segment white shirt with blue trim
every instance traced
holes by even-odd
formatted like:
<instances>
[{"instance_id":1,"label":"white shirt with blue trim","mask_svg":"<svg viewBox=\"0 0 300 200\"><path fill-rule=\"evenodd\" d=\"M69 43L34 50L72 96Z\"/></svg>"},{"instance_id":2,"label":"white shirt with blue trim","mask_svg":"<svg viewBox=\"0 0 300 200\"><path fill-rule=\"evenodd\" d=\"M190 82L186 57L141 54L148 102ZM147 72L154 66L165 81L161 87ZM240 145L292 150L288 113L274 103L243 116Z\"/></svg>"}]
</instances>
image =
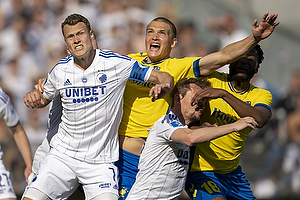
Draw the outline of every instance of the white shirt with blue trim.
<instances>
[{"instance_id":1,"label":"white shirt with blue trim","mask_svg":"<svg viewBox=\"0 0 300 200\"><path fill-rule=\"evenodd\" d=\"M184 187L189 163L189 146L184 144L175 142L170 139L171 136L174 131L179 128L187 128L187 126L182 125L176 115L172 111L170 113L160 118L153 126L150 130L148 137L143 147L138 166L139 170L136 180L127 197L128 200L153 199L177 199L182 192Z\"/></svg>"},{"instance_id":2,"label":"white shirt with blue trim","mask_svg":"<svg viewBox=\"0 0 300 200\"><path fill-rule=\"evenodd\" d=\"M117 132L122 115L123 95L126 83L128 79L137 80L143 82L148 80L152 71L152 68L140 65L134 60L126 56L117 54L110 51L97 49L96 54L92 63L86 70L82 70L74 65L74 60L72 54L61 60L50 72L44 86L44 95L47 99L52 100L60 94L63 110L61 119L63 120L59 125L58 132L51 140L50 146L63 153L78 160L84 161L90 163L108 163L118 161L119 149Z\"/></svg>"}]
</instances>

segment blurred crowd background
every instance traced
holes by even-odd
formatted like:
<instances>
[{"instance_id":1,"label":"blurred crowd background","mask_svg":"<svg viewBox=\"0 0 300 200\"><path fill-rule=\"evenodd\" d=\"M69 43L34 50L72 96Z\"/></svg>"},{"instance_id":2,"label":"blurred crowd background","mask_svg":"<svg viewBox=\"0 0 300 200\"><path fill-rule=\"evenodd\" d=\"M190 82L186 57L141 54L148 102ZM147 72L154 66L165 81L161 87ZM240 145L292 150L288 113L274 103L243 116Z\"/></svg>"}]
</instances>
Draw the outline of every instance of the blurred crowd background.
<instances>
[{"instance_id":1,"label":"blurred crowd background","mask_svg":"<svg viewBox=\"0 0 300 200\"><path fill-rule=\"evenodd\" d=\"M299 13L300 2L296 0L267 0L263 1L255 0L139 0L0 0L0 85L9 96L18 113L30 141L33 154L45 136L47 125L48 109L28 109L23 102L23 95L32 90L39 77L45 77L51 68L62 58L66 56L66 49L63 39L60 26L62 21L71 13L80 13L89 19L97 37L99 48L108 49L125 55L131 53L144 51L145 26L156 16L165 16L176 24L178 31L178 44L172 53L171 57L200 56L219 50L228 44L246 37L251 33L251 23L256 19L260 20L265 12L280 14L278 19L281 23L271 37L260 43L265 53L265 58L258 75L251 81L254 85L270 90L273 96L273 116L268 125L249 134L241 160L241 164L245 172L257 199L300 199L300 66L298 60L300 44ZM11 173L15 191L20 197L26 185L23 174L24 164L21 156L16 147L9 129L0 120L0 143L4 152L4 162L7 168ZM228 71L227 66L219 71Z\"/></svg>"}]
</instances>

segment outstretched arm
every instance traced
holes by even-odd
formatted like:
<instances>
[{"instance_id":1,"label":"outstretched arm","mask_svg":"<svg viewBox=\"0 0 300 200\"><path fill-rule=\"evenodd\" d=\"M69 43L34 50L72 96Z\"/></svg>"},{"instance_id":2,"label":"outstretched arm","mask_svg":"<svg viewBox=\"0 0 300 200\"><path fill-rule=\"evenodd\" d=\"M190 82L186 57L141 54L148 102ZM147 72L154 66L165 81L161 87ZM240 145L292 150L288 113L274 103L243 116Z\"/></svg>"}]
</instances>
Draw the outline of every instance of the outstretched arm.
<instances>
[{"instance_id":1,"label":"outstretched arm","mask_svg":"<svg viewBox=\"0 0 300 200\"><path fill-rule=\"evenodd\" d=\"M227 64L229 64L237 60L243 56L256 46L261 40L265 39L271 35L275 28L280 22L275 22L279 14L272 14L268 17L269 13L265 13L260 23L256 20L252 24L252 34L246 38L242 40L228 45L224 48L218 52L213 53L206 56L200 59L199 66L201 75L208 75L213 71Z\"/></svg>"},{"instance_id":2,"label":"outstretched arm","mask_svg":"<svg viewBox=\"0 0 300 200\"><path fill-rule=\"evenodd\" d=\"M29 179L28 178L28 177L32 171L32 158L30 145L26 134L20 122L17 122L19 123L15 126L10 128L13 133L15 142L22 156L25 163L26 167L24 171L25 180Z\"/></svg>"},{"instance_id":3,"label":"outstretched arm","mask_svg":"<svg viewBox=\"0 0 300 200\"><path fill-rule=\"evenodd\" d=\"M152 70L151 76L150 77L148 81L156 84L155 86L151 88L149 92L149 96L151 96L153 95L152 101L162 98L172 89L174 84L174 80L172 76L166 72L164 72L156 70Z\"/></svg>"},{"instance_id":4,"label":"outstretched arm","mask_svg":"<svg viewBox=\"0 0 300 200\"><path fill-rule=\"evenodd\" d=\"M212 99L221 98L225 100L236 112L240 117L244 117L249 116L253 117L257 122L258 124L257 126L260 128L264 126L269 120L271 117L272 113L266 108L262 106L259 106L253 107L237 98L226 91L222 89L209 88L205 88L199 92L194 96L192 100L192 104L194 104L198 102L202 99L210 98Z\"/></svg>"},{"instance_id":5,"label":"outstretched arm","mask_svg":"<svg viewBox=\"0 0 300 200\"><path fill-rule=\"evenodd\" d=\"M247 127L249 127L253 129L255 129L257 125L256 121L251 117L245 117L233 123L220 126L202 127L200 127L197 129L179 128L174 131L171 136L171 139L174 141L186 144L187 145L192 146L208 141L235 131L239 131Z\"/></svg>"}]
</instances>

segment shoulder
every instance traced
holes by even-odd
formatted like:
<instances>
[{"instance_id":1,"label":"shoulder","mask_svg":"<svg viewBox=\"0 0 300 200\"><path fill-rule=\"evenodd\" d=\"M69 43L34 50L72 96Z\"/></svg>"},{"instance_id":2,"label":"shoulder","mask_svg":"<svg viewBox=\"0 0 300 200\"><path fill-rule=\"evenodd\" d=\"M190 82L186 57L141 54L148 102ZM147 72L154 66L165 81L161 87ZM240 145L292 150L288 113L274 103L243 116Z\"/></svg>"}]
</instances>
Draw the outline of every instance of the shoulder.
<instances>
[{"instance_id":1,"label":"shoulder","mask_svg":"<svg viewBox=\"0 0 300 200\"><path fill-rule=\"evenodd\" d=\"M212 74L207 75L207 77L210 83L213 85L217 84L220 85L226 84L228 81L228 74L223 72L213 71L215 72L210 73Z\"/></svg>"},{"instance_id":2,"label":"shoulder","mask_svg":"<svg viewBox=\"0 0 300 200\"><path fill-rule=\"evenodd\" d=\"M163 124L167 124L171 127L175 128L180 127L184 127L184 126L179 120L177 116L172 112L169 113L161 118L161 123Z\"/></svg>"},{"instance_id":3,"label":"shoulder","mask_svg":"<svg viewBox=\"0 0 300 200\"><path fill-rule=\"evenodd\" d=\"M5 105L9 103L10 101L10 99L8 95L3 91L1 87L0 88L0 101L1 105Z\"/></svg>"},{"instance_id":4,"label":"shoulder","mask_svg":"<svg viewBox=\"0 0 300 200\"><path fill-rule=\"evenodd\" d=\"M128 54L128 57L132 58L139 61L140 60L142 60L146 58L147 57L147 53L139 52L140 53L136 53Z\"/></svg>"},{"instance_id":5,"label":"shoulder","mask_svg":"<svg viewBox=\"0 0 300 200\"><path fill-rule=\"evenodd\" d=\"M226 78L227 79L228 74L223 72L213 71L212 73L207 76L210 78L221 78L225 79Z\"/></svg>"},{"instance_id":6,"label":"shoulder","mask_svg":"<svg viewBox=\"0 0 300 200\"><path fill-rule=\"evenodd\" d=\"M121 60L126 60L130 61L133 60L129 57L125 55L119 54L115 52L113 52L109 50L107 50L97 49L96 54L98 56L103 59L105 59L112 60L110 59L116 60L120 59Z\"/></svg>"},{"instance_id":7,"label":"shoulder","mask_svg":"<svg viewBox=\"0 0 300 200\"><path fill-rule=\"evenodd\" d=\"M263 88L259 88L251 84L250 85L250 91L251 91L256 94L260 93L259 94L261 95L262 94L266 96L272 96L271 92L268 90Z\"/></svg>"},{"instance_id":8,"label":"shoulder","mask_svg":"<svg viewBox=\"0 0 300 200\"><path fill-rule=\"evenodd\" d=\"M69 65L69 64L74 62L73 60L73 56L71 55L66 56L68 57L63 58L50 70L49 74L50 74L55 70L59 70L57 69L63 68Z\"/></svg>"},{"instance_id":9,"label":"shoulder","mask_svg":"<svg viewBox=\"0 0 300 200\"><path fill-rule=\"evenodd\" d=\"M178 67L178 65L182 66L189 67L193 65L195 63L199 65L199 62L201 58L199 57L190 57L178 58L174 58L168 57L170 58L166 58L158 62L165 63L169 63L170 65L174 63L175 66L175 63Z\"/></svg>"},{"instance_id":10,"label":"shoulder","mask_svg":"<svg viewBox=\"0 0 300 200\"><path fill-rule=\"evenodd\" d=\"M66 65L71 62L73 62L73 56L72 55L68 55L67 57L61 59L54 67L55 68L57 66L61 66Z\"/></svg>"}]
</instances>

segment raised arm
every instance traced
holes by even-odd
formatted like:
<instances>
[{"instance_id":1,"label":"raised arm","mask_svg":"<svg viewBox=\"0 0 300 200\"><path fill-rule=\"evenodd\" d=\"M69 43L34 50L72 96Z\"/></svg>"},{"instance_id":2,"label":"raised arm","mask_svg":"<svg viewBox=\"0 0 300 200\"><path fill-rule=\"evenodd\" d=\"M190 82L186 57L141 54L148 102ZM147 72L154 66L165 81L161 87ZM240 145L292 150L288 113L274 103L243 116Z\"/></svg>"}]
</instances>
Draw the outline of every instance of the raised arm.
<instances>
[{"instance_id":1,"label":"raised arm","mask_svg":"<svg viewBox=\"0 0 300 200\"><path fill-rule=\"evenodd\" d=\"M257 127L261 128L262 127L268 122L271 117L272 114L270 110L262 106L259 106L253 107L237 98L226 91L222 89L209 88L205 88L194 96L192 100L192 104L197 103L199 100L209 98L213 99L220 98L224 99L236 112L240 117L244 117L249 116L253 117L257 122L258 123Z\"/></svg>"},{"instance_id":2,"label":"raised arm","mask_svg":"<svg viewBox=\"0 0 300 200\"><path fill-rule=\"evenodd\" d=\"M245 117L233 123L220 126L208 127L200 127L197 129L179 128L174 131L171 136L171 139L174 141L186 144L186 145L193 146L216 138L235 131L239 131L247 127L249 127L253 129L255 129L257 125L256 121L251 117Z\"/></svg>"},{"instance_id":3,"label":"raised arm","mask_svg":"<svg viewBox=\"0 0 300 200\"><path fill-rule=\"evenodd\" d=\"M14 139L19 150L22 156L25 163L26 167L24 171L25 181L26 179L27 181L28 177L32 171L32 158L30 145L26 134L20 122L18 122L16 126L10 128L13 133Z\"/></svg>"},{"instance_id":4,"label":"raised arm","mask_svg":"<svg viewBox=\"0 0 300 200\"><path fill-rule=\"evenodd\" d=\"M261 40L265 39L271 35L275 28L280 22L275 22L279 14L272 14L268 17L269 13L265 13L260 23L257 25L258 20L253 21L252 26L252 34L246 38L242 40L228 45L218 52L213 53L206 56L200 59L199 66L201 75L207 75L213 71L227 64L229 64L237 60L243 56L247 53L258 44Z\"/></svg>"},{"instance_id":5,"label":"raised arm","mask_svg":"<svg viewBox=\"0 0 300 200\"><path fill-rule=\"evenodd\" d=\"M156 84L155 86L151 88L149 92L149 96L151 96L153 95L152 101L162 98L172 89L174 84L174 80L172 76L166 72L164 72L156 70L152 70L151 76L150 77L148 81Z\"/></svg>"}]
</instances>

